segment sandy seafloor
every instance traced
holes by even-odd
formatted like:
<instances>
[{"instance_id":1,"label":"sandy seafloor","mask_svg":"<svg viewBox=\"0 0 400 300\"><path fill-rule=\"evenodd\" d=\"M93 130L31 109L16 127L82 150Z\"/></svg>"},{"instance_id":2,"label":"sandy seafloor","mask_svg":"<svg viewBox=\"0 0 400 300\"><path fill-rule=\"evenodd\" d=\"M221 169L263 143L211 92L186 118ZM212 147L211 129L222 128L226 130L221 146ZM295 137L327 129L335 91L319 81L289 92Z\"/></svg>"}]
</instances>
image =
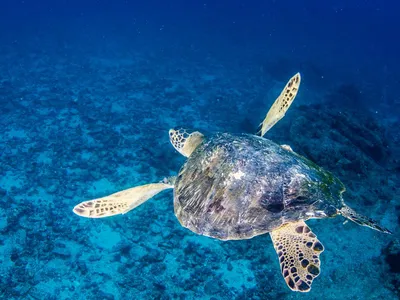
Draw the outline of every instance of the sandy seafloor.
<instances>
[{"instance_id":1,"label":"sandy seafloor","mask_svg":"<svg viewBox=\"0 0 400 300\"><path fill-rule=\"evenodd\" d=\"M338 299L397 299L399 295L399 159L399 100L385 98L381 86L356 75L352 81L348 70L329 68L317 61L280 60L279 48L267 47L256 50L240 47L225 49L199 43L169 42L168 36L150 40L138 40L134 47L125 45L122 39L102 44L102 39L73 42L69 37L39 36L23 37L0 48L0 105L1 111L0 162L0 299ZM392 237L338 218L326 220L312 220L308 223L326 248L321 256L322 269L309 294L292 293L287 287L280 273L277 257L268 234L244 241L223 242L196 235L180 226L173 213L172 191L166 191L126 215L96 220L80 218L71 212L77 203L141 184L158 181L177 172L185 160L169 144L168 129L177 125L203 131L254 132L285 83L298 70L303 76L301 91L285 118L268 133L267 137L279 143L285 143L337 175L347 186L345 201L359 211L377 220L394 232Z\"/></svg>"}]
</instances>

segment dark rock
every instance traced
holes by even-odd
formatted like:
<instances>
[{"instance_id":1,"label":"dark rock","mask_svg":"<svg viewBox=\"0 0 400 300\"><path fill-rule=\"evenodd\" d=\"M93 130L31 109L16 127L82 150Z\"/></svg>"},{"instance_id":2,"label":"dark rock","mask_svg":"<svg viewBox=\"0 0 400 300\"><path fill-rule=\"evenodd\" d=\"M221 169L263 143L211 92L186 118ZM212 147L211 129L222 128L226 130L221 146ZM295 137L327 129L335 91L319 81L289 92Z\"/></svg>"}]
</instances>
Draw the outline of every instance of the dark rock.
<instances>
[{"instance_id":1,"label":"dark rock","mask_svg":"<svg viewBox=\"0 0 400 300\"><path fill-rule=\"evenodd\" d=\"M166 290L166 286L163 284L159 282L153 282L153 286L155 289L156 290L160 292L162 292Z\"/></svg>"},{"instance_id":2,"label":"dark rock","mask_svg":"<svg viewBox=\"0 0 400 300\"><path fill-rule=\"evenodd\" d=\"M397 241L393 241L389 243L389 244L383 251L386 263L389 265L390 269L391 272L396 273L400 273L400 245Z\"/></svg>"},{"instance_id":3,"label":"dark rock","mask_svg":"<svg viewBox=\"0 0 400 300\"><path fill-rule=\"evenodd\" d=\"M228 262L227 264L227 268L230 272L231 271L233 270L233 266L231 262Z\"/></svg>"},{"instance_id":4,"label":"dark rock","mask_svg":"<svg viewBox=\"0 0 400 300\"><path fill-rule=\"evenodd\" d=\"M165 272L166 268L167 268L165 264L160 262L161 263L155 263L151 265L150 272L155 276L160 276Z\"/></svg>"},{"instance_id":5,"label":"dark rock","mask_svg":"<svg viewBox=\"0 0 400 300\"><path fill-rule=\"evenodd\" d=\"M150 264L163 261L165 257L165 252L155 249L150 249L148 252L148 253L141 259Z\"/></svg>"},{"instance_id":6,"label":"dark rock","mask_svg":"<svg viewBox=\"0 0 400 300\"><path fill-rule=\"evenodd\" d=\"M102 256L99 254L96 254L92 255L88 258L90 262L95 262L101 260Z\"/></svg>"},{"instance_id":7,"label":"dark rock","mask_svg":"<svg viewBox=\"0 0 400 300\"><path fill-rule=\"evenodd\" d=\"M19 254L17 250L15 249L14 249L11 254L10 256L10 260L13 262L14 262L19 258Z\"/></svg>"},{"instance_id":8,"label":"dark rock","mask_svg":"<svg viewBox=\"0 0 400 300\"><path fill-rule=\"evenodd\" d=\"M388 254L385 259L387 263L388 263L390 267L390 271L394 273L400 273L400 252L399 252L395 254Z\"/></svg>"},{"instance_id":9,"label":"dark rock","mask_svg":"<svg viewBox=\"0 0 400 300\"><path fill-rule=\"evenodd\" d=\"M204 290L205 294L210 295L217 295L221 288L220 284L222 283L218 280L212 279L208 281L207 281L204 287Z\"/></svg>"},{"instance_id":10,"label":"dark rock","mask_svg":"<svg viewBox=\"0 0 400 300\"><path fill-rule=\"evenodd\" d=\"M68 248L64 247L63 247L58 246L53 249L53 254L63 259L67 259L71 257L71 254Z\"/></svg>"},{"instance_id":11,"label":"dark rock","mask_svg":"<svg viewBox=\"0 0 400 300\"><path fill-rule=\"evenodd\" d=\"M80 259L77 263L77 267L80 272L84 275L86 275L88 271L88 268L85 262L81 260Z\"/></svg>"},{"instance_id":12,"label":"dark rock","mask_svg":"<svg viewBox=\"0 0 400 300\"><path fill-rule=\"evenodd\" d=\"M106 300L114 300L115 298L112 294L105 292L101 290L100 289L97 293L96 297L97 299Z\"/></svg>"},{"instance_id":13,"label":"dark rock","mask_svg":"<svg viewBox=\"0 0 400 300\"><path fill-rule=\"evenodd\" d=\"M116 252L122 256L129 258L130 256L130 252L132 248L132 244L127 242L123 242L125 241L121 242L116 246Z\"/></svg>"}]
</instances>

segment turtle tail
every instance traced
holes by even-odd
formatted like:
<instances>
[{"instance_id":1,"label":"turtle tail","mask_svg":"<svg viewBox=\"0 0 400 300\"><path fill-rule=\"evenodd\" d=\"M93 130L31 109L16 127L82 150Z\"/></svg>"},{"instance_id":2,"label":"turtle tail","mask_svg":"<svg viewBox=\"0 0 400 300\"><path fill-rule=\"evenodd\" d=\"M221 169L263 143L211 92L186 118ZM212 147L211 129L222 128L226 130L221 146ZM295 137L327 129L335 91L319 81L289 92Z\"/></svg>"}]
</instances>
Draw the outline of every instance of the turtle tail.
<instances>
[{"instance_id":1,"label":"turtle tail","mask_svg":"<svg viewBox=\"0 0 400 300\"><path fill-rule=\"evenodd\" d=\"M385 233L392 234L392 232L386 228L381 226L377 222L370 218L357 213L353 209L346 205L344 207L339 210L340 214L346 218L360 225L368 227Z\"/></svg>"}]
</instances>

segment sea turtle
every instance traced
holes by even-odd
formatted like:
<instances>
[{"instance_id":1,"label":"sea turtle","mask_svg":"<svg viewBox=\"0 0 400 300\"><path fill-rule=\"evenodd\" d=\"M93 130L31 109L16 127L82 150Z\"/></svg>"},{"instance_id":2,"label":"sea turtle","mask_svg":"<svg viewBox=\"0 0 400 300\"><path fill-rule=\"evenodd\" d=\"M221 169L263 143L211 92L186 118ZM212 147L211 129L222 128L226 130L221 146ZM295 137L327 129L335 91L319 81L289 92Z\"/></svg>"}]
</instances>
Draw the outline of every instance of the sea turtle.
<instances>
[{"instance_id":1,"label":"sea turtle","mask_svg":"<svg viewBox=\"0 0 400 300\"><path fill-rule=\"evenodd\" d=\"M181 225L198 234L222 240L236 240L247 239L269 232L279 259L282 274L289 288L294 291L309 292L313 281L320 274L320 264L319 255L325 250L322 244L306 224L306 220L316 218L326 218L341 215L357 223L387 233L391 232L369 218L355 212L344 203L342 196L345 189L341 181L311 161L296 153L288 145L278 145L262 136L283 117L296 96L301 80L300 74L296 73L288 82L261 124L261 130L257 135L243 134L219 133L206 137L198 131L188 132L183 129L170 129L169 134L170 141L178 152L188 158L176 177L167 178L160 182L138 186L101 198L83 202L75 206L73 210L79 216L91 218L101 218L127 213L163 190L172 188L174 192L174 211Z\"/></svg>"}]
</instances>

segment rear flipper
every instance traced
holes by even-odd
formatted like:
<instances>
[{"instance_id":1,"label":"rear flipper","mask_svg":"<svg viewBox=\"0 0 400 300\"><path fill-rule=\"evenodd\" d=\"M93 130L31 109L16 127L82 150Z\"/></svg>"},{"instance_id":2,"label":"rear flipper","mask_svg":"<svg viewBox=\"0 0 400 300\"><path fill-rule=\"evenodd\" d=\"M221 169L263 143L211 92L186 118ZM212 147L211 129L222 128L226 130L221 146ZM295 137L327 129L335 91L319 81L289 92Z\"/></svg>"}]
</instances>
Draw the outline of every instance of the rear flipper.
<instances>
[{"instance_id":1,"label":"rear flipper","mask_svg":"<svg viewBox=\"0 0 400 300\"><path fill-rule=\"evenodd\" d=\"M82 202L74 207L73 212L81 217L94 218L102 218L120 214L124 214L140 205L165 189L173 188L174 177L165 179L163 183L154 183L138 186L115 193L108 196L88 201Z\"/></svg>"},{"instance_id":2,"label":"rear flipper","mask_svg":"<svg viewBox=\"0 0 400 300\"><path fill-rule=\"evenodd\" d=\"M386 233L392 234L392 232L384 227L380 226L377 222L368 217L359 214L352 209L346 205L340 210L341 215L350 220L360 225L369 227L376 230Z\"/></svg>"},{"instance_id":3,"label":"rear flipper","mask_svg":"<svg viewBox=\"0 0 400 300\"><path fill-rule=\"evenodd\" d=\"M320 263L319 256L324 250L323 246L316 236L305 223L304 221L300 221L286 224L271 232L270 233L275 249L278 255L282 274L289 288L294 291L305 292L309 292L313 281L320 273Z\"/></svg>"}]
</instances>

